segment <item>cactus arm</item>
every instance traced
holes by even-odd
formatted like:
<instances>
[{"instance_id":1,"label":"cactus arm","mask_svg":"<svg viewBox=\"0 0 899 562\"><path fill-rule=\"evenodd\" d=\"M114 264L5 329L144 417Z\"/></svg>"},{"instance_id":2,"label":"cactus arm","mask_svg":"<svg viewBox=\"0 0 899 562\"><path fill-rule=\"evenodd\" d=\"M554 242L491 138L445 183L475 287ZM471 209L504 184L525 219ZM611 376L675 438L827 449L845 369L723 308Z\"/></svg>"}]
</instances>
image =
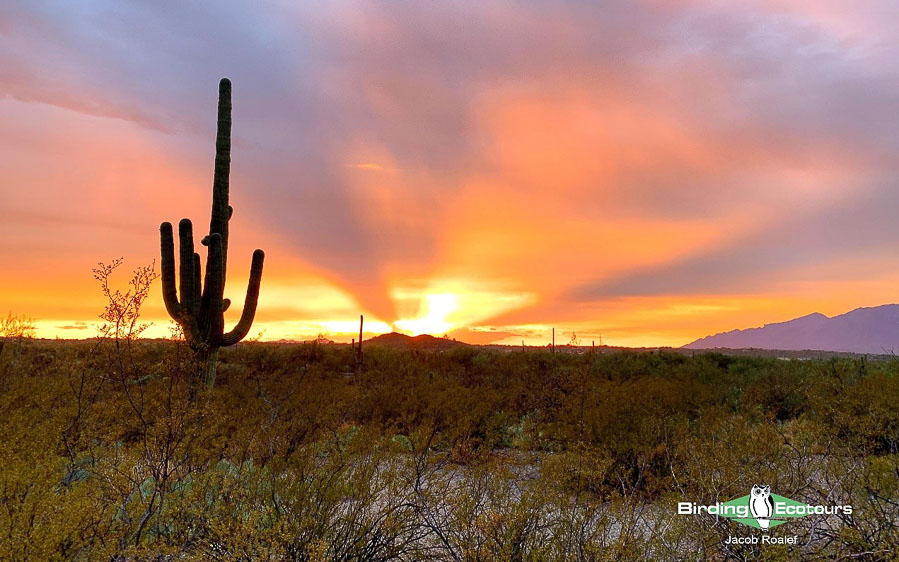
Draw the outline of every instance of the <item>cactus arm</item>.
<instances>
[{"instance_id":1,"label":"cactus arm","mask_svg":"<svg viewBox=\"0 0 899 562\"><path fill-rule=\"evenodd\" d=\"M185 218L180 221L179 226L180 275L180 283L181 305L182 315L188 316L192 313L194 298L195 282L193 269L195 264L193 256L194 252L193 233L191 221Z\"/></svg>"},{"instance_id":2,"label":"cactus arm","mask_svg":"<svg viewBox=\"0 0 899 562\"><path fill-rule=\"evenodd\" d=\"M228 346L233 345L242 340L248 334L254 320L255 314L257 307L263 269L264 257L264 252L258 248L253 254L249 280L246 295L245 302L240 320L232 330L223 336L221 346Z\"/></svg>"},{"instance_id":3,"label":"cactus arm","mask_svg":"<svg viewBox=\"0 0 899 562\"><path fill-rule=\"evenodd\" d=\"M194 267L193 271L194 279L194 299L192 305L192 316L197 317L200 313L200 306L202 293L201 276L201 259L199 253L194 253Z\"/></svg>"},{"instance_id":4,"label":"cactus arm","mask_svg":"<svg viewBox=\"0 0 899 562\"><path fill-rule=\"evenodd\" d=\"M223 328L222 302L224 285L223 268L223 252L221 235L217 233L211 233L209 243L209 250L204 291L202 300L200 325L204 341L211 347L216 347L220 344Z\"/></svg>"},{"instance_id":5,"label":"cactus arm","mask_svg":"<svg viewBox=\"0 0 899 562\"><path fill-rule=\"evenodd\" d=\"M169 315L176 321L180 321L181 315L181 306L178 300L175 278L175 267L174 250L173 231L171 223L167 222L163 222L160 227L161 251L161 268L163 292L163 297L166 309Z\"/></svg>"},{"instance_id":6,"label":"cactus arm","mask_svg":"<svg viewBox=\"0 0 899 562\"><path fill-rule=\"evenodd\" d=\"M199 337L199 332L196 314L194 309L196 285L195 280L195 270L198 266L194 258L194 248L192 222L186 218L179 221L180 282L181 305L180 307L181 313L178 320L188 342L195 343Z\"/></svg>"},{"instance_id":7,"label":"cactus arm","mask_svg":"<svg viewBox=\"0 0 899 562\"><path fill-rule=\"evenodd\" d=\"M232 212L229 202L229 182L231 155L231 113L232 109L231 92L231 82L226 78L222 78L219 85L219 91L215 161L213 187L213 199L210 226L210 234L219 233L222 240L222 276L226 274L226 259L228 247L229 235L228 222Z\"/></svg>"}]
</instances>

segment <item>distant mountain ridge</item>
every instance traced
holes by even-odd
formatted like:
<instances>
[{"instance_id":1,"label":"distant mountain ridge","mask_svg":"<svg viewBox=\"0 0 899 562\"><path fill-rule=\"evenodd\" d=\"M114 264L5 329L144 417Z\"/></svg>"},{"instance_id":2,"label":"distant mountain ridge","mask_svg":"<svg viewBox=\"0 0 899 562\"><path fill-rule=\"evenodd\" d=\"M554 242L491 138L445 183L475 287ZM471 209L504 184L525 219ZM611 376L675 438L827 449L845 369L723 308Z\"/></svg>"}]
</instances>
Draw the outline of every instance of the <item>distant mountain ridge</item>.
<instances>
[{"instance_id":1,"label":"distant mountain ridge","mask_svg":"<svg viewBox=\"0 0 899 562\"><path fill-rule=\"evenodd\" d=\"M875 307L859 308L831 318L817 312L785 322L767 324L761 327L730 331L701 338L684 346L688 349L712 349L719 348L742 349L817 350L877 354L889 353L894 350L899 351L899 304L888 304Z\"/></svg>"},{"instance_id":2,"label":"distant mountain ridge","mask_svg":"<svg viewBox=\"0 0 899 562\"><path fill-rule=\"evenodd\" d=\"M363 342L364 346L372 345L408 349L444 350L467 346L470 344L454 340L443 338L439 338L426 334L415 336L410 336L392 331L391 333L379 335Z\"/></svg>"}]
</instances>

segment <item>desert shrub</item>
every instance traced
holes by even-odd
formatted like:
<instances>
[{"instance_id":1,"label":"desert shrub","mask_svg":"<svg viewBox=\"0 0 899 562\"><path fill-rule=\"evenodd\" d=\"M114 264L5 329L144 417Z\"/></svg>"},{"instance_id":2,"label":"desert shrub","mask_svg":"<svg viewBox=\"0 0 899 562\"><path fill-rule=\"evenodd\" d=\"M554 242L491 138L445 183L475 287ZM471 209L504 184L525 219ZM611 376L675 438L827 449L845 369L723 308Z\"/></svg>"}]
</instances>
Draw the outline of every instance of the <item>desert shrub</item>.
<instances>
[{"instance_id":1,"label":"desert shrub","mask_svg":"<svg viewBox=\"0 0 899 562\"><path fill-rule=\"evenodd\" d=\"M745 494L752 484L766 482L781 494L812 503L850 503L857 513L846 519L807 518L789 523L804 542L803 556L888 558L897 546L897 463L899 379L894 361L791 361L710 354L507 352L464 348L446 351L367 349L365 369L357 373L349 346L244 343L222 352L215 388L192 386L193 356L179 341L126 340L118 342L33 342L8 357L0 390L0 501L0 559L154 559L160 555L188 559L355 559L558 560L677 559L690 552L710 559L796 558L790 548L726 547L735 524L717 518L675 516L676 501L714 502Z\"/></svg>"}]
</instances>

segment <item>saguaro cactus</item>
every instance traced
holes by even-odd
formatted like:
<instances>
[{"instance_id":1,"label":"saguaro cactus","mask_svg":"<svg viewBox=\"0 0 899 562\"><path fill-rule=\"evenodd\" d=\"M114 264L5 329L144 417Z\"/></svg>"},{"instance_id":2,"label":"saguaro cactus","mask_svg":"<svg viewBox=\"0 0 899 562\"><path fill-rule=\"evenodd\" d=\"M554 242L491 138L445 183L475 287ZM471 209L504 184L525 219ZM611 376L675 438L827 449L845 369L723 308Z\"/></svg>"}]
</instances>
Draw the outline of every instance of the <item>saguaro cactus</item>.
<instances>
[{"instance_id":1,"label":"saguaro cactus","mask_svg":"<svg viewBox=\"0 0 899 562\"><path fill-rule=\"evenodd\" d=\"M363 351L362 347L363 337L363 324L364 316L360 314L359 340L357 349L355 347L355 353L356 367L358 372L361 372L363 364Z\"/></svg>"},{"instance_id":2,"label":"saguaro cactus","mask_svg":"<svg viewBox=\"0 0 899 562\"><path fill-rule=\"evenodd\" d=\"M207 248L205 279L201 275L201 257L194 251L193 228L190 219L182 219L179 224L180 260L180 287L176 290L176 281L173 232L172 223L164 222L160 225L161 244L161 265L164 303L169 314L181 327L187 341L201 362L201 375L209 386L214 385L218 348L236 344L246 336L254 320L263 269L264 253L261 249L254 250L244 306L240 320L231 331L224 333L224 313L230 305L230 299L223 299L229 236L229 221L234 211L229 204L229 186L231 139L231 81L224 77L219 84L218 113L212 208L209 234L201 241Z\"/></svg>"}]
</instances>

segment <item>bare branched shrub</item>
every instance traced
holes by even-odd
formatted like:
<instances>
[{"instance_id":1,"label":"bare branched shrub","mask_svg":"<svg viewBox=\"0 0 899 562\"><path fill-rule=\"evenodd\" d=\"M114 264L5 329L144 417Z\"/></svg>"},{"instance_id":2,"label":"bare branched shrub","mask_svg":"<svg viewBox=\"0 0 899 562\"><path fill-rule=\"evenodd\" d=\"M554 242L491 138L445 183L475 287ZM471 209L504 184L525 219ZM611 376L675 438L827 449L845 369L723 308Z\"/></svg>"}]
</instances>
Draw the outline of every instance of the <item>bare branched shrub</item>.
<instances>
[{"instance_id":1,"label":"bare branched shrub","mask_svg":"<svg viewBox=\"0 0 899 562\"><path fill-rule=\"evenodd\" d=\"M69 420L61 435L68 459L63 485L71 490L89 482L98 519L86 521L92 532L103 532L106 539L113 539L114 550L122 553L163 552L170 548L164 538L173 532L163 521L172 504L170 497L184 487L197 467L194 448L208 403L195 400L193 373L196 369L192 354L176 330L170 342L152 342L140 337L150 325L141 319L142 307L157 276L153 264L135 268L125 290L113 288L112 276L123 260L118 259L109 264L100 263L93 273L106 299L96 342L77 373L69 378L69 387L74 403Z\"/></svg>"},{"instance_id":2,"label":"bare branched shrub","mask_svg":"<svg viewBox=\"0 0 899 562\"><path fill-rule=\"evenodd\" d=\"M140 321L141 308L148 296L152 284L158 277L154 263L134 269L126 291L112 288L110 284L111 276L123 262L124 258L116 258L109 265L101 262L92 271L94 279L98 281L101 290L106 300L104 309L100 316L104 323L99 329L99 339L111 339L118 346L132 344L151 325Z\"/></svg>"},{"instance_id":3,"label":"bare branched shrub","mask_svg":"<svg viewBox=\"0 0 899 562\"><path fill-rule=\"evenodd\" d=\"M33 338L36 331L34 323L30 317L23 315L14 314L11 312L4 318L0 318L0 354L2 354L6 343L14 344L18 347L23 341Z\"/></svg>"}]
</instances>

